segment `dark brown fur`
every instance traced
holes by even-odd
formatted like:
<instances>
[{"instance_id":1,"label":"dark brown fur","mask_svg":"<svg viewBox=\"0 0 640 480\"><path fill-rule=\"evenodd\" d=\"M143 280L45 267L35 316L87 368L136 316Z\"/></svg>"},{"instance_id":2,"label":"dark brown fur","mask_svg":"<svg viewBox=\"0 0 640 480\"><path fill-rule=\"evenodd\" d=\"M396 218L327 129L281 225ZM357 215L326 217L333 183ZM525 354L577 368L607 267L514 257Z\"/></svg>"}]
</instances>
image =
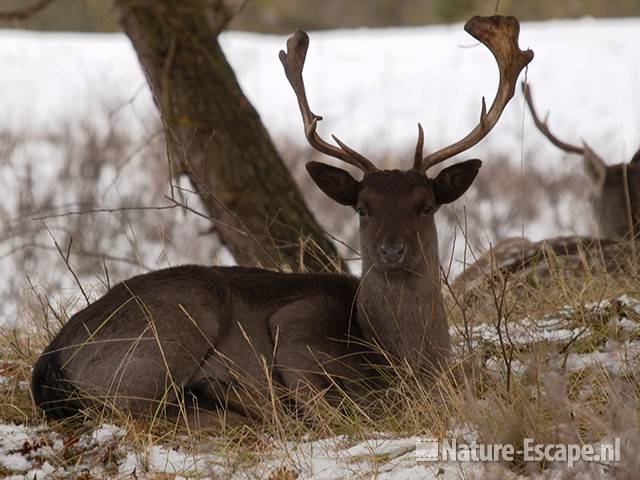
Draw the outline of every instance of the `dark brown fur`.
<instances>
[{"instance_id":1,"label":"dark brown fur","mask_svg":"<svg viewBox=\"0 0 640 480\"><path fill-rule=\"evenodd\" d=\"M598 236L602 239L611 239L615 240L637 238L640 234L640 165L636 162L640 155L640 149L629 164L605 165L603 169L604 178L591 177L594 184L594 189L591 199L592 206L598 227Z\"/></svg>"},{"instance_id":2,"label":"dark brown fur","mask_svg":"<svg viewBox=\"0 0 640 480\"><path fill-rule=\"evenodd\" d=\"M129 279L110 290L105 296L73 316L39 358L33 372L32 388L35 401L51 417L62 418L90 404L105 402L136 415L152 414L158 407L173 418L180 415L177 405L185 401L190 411L229 408L249 415L260 410L260 400L267 400L272 391L286 393L302 404L316 391L328 391L335 386L358 393L371 377L370 365L381 364L373 346L380 346L388 358L401 360L418 370L430 371L443 365L449 352L448 330L440 290L436 229L433 216L441 202L454 200L469 187L481 163L475 159L447 168L434 180L415 172L382 171L369 174L359 183L345 171L315 162L307 166L317 184L334 199L348 199L357 210L369 209L361 218L361 242L365 272L362 279L340 274L290 274L250 268L185 266L167 269ZM391 243L404 244L403 258L390 258L381 246Z\"/></svg>"},{"instance_id":3,"label":"dark brown fur","mask_svg":"<svg viewBox=\"0 0 640 480\"><path fill-rule=\"evenodd\" d=\"M478 143L493 128L513 93L518 75L534 54L517 48L519 25L515 17L473 17L464 28L493 52L500 70L500 82L495 100L487 111L484 101L480 123L463 139L422 158L423 131L420 127L412 171L380 171L368 160L336 139L338 147L323 141L315 130L319 117L310 111L301 75L309 37L299 30L287 41L287 52L279 52L286 75L297 96L308 141L316 149L361 169L365 174L360 182L343 170L314 161L306 166L315 183L335 202L353 208L360 214L360 241L364 270L361 279L339 274L286 274L257 269L184 266L132 278L110 290L105 296L73 316L41 356L34 367L32 388L35 401L50 417L64 417L96 402L106 402L136 416L162 411L172 418L211 411L221 407L250 415L257 413L273 393L289 395L303 409L316 393L330 395L335 388L351 394L369 390L371 368L386 360L397 360L418 372L435 373L445 364L450 351L447 322L441 294L436 231L434 215L440 205L452 202L468 190L482 163L474 159L447 167L432 179L423 172Z\"/></svg>"},{"instance_id":4,"label":"dark brown fur","mask_svg":"<svg viewBox=\"0 0 640 480\"><path fill-rule=\"evenodd\" d=\"M263 392L269 386L259 359L264 358L269 366L275 365L273 376L276 382L286 387L294 387L296 376L290 369L318 372L318 362L301 348L293 359L289 343L296 345L321 346L322 354L345 359L335 370L361 367L348 356L361 347L347 341L350 336L360 337L357 322L353 321L352 314L358 279L347 275L311 274L286 274L251 268L182 266L135 277L114 287L106 295L72 317L44 352L34 367L33 391L35 402L51 417L65 417L88 403L79 397L97 397L114 402L136 413L150 413L169 391L168 403L175 403L180 396L195 388L202 397L197 399L200 406L209 405L217 393L237 383L249 383ZM279 329L279 348L274 358L273 333ZM306 378L321 387L327 386L323 380ZM251 341L244 339L243 329Z\"/></svg>"}]
</instances>

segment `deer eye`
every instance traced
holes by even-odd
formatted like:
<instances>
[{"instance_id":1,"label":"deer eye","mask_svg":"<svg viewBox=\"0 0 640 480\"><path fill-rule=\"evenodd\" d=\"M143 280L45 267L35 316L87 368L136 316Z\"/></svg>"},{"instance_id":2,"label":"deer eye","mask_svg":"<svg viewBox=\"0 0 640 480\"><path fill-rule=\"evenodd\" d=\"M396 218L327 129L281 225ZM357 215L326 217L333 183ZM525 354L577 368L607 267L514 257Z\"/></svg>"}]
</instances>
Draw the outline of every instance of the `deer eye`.
<instances>
[{"instance_id":1,"label":"deer eye","mask_svg":"<svg viewBox=\"0 0 640 480\"><path fill-rule=\"evenodd\" d=\"M368 210L367 208L363 206L360 206L356 208L356 211L360 217L364 217L368 215Z\"/></svg>"},{"instance_id":2,"label":"deer eye","mask_svg":"<svg viewBox=\"0 0 640 480\"><path fill-rule=\"evenodd\" d=\"M433 206L429 205L425 205L420 209L419 213L422 215L428 215L433 212L434 208Z\"/></svg>"}]
</instances>

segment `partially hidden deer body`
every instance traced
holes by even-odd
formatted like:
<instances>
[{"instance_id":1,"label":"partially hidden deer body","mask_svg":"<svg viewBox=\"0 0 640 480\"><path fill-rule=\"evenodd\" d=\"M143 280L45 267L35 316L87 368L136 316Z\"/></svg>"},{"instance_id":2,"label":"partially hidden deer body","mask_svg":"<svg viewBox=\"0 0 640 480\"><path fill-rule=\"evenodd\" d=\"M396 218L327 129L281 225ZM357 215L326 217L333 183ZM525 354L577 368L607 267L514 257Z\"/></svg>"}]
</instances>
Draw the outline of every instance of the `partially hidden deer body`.
<instances>
[{"instance_id":1,"label":"partially hidden deer body","mask_svg":"<svg viewBox=\"0 0 640 480\"><path fill-rule=\"evenodd\" d=\"M360 279L348 275L279 273L255 268L182 266L134 277L112 288L106 295L73 316L44 351L34 367L32 385L34 400L50 417L66 417L99 400L136 416L160 411L171 417L196 413L201 420L204 412L225 408L252 415L253 399L282 391L301 404L311 394L339 389L357 393L379 384L373 367L397 358L417 371L436 372L445 365L450 351L448 327L441 293L436 229L433 215L440 205L455 201L471 185L482 163L476 159L452 165L431 179L425 172L429 168L475 145L493 128L514 91L518 75L534 55L520 50L517 44L519 25L513 17L472 18L464 28L492 51L501 70L498 92L488 112L483 101L480 124L460 142L422 157L423 132L421 126L412 170L378 170L371 161L336 139L337 146L322 140L316 131L318 118L309 108L302 77L309 37L299 30L287 41L287 52L280 55L288 79L296 94L309 143L320 151L359 168L365 175L358 181L344 170L313 161L306 168L317 185L337 203L352 207L359 215L363 273Z\"/></svg>"},{"instance_id":2,"label":"partially hidden deer body","mask_svg":"<svg viewBox=\"0 0 640 480\"><path fill-rule=\"evenodd\" d=\"M597 238L604 240L630 240L639 235L638 228L638 222L640 218L640 148L633 156L629 162L608 165L585 141L582 146L571 144L561 140L551 132L547 119L541 120L535 108L530 85L522 85L527 105L537 128L553 145L565 152L582 156L584 168L592 184L591 205L597 225Z\"/></svg>"},{"instance_id":3,"label":"partially hidden deer body","mask_svg":"<svg viewBox=\"0 0 640 480\"><path fill-rule=\"evenodd\" d=\"M640 233L640 148L627 163L608 164L585 142L581 145L572 144L558 138L548 126L548 116L542 121L534 105L531 87L523 83L522 87L526 102L534 123L543 136L563 152L582 156L584 169L592 185L590 204L596 224L595 236L574 236L556 237L534 242L522 237L510 238L497 242L488 252L466 267L464 272L458 276L452 286L455 292L468 291L483 285L484 281L498 274L510 277L534 276L541 281L549 276L548 260L553 257L554 264L577 271L587 268L612 270L627 268L630 254L635 255L635 243Z\"/></svg>"}]
</instances>

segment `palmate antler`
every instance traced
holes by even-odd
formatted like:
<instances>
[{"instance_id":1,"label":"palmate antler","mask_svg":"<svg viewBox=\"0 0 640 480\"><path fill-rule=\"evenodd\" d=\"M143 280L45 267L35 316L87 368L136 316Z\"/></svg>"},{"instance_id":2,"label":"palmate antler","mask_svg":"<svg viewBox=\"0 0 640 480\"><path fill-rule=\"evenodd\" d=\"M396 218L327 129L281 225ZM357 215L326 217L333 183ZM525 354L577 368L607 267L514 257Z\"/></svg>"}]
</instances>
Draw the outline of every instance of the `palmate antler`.
<instances>
[{"instance_id":1,"label":"palmate antler","mask_svg":"<svg viewBox=\"0 0 640 480\"><path fill-rule=\"evenodd\" d=\"M521 51L518 46L519 23L516 18L499 16L485 17L475 16L465 24L465 30L490 49L498 63L500 78L497 94L488 112L483 98L479 124L465 137L455 143L422 158L424 133L420 124L414 160L413 169L423 172L437 164L472 147L485 137L496 124L509 100L513 97L518 76L524 68L533 58L532 50ZM332 136L338 147L328 143L321 138L316 131L317 122L323 118L315 114L310 109L306 95L302 74L309 42L308 34L298 29L287 41L287 52L280 51L280 59L284 67L285 73L296 95L303 119L307 140L314 149L357 167L366 173L378 170L371 161Z\"/></svg>"},{"instance_id":2,"label":"palmate antler","mask_svg":"<svg viewBox=\"0 0 640 480\"><path fill-rule=\"evenodd\" d=\"M499 68L499 83L496 95L488 112L483 98L479 124L464 138L453 144L426 156L419 162L415 160L413 169L424 172L433 166L446 160L472 147L482 140L491 130L495 126L508 102L514 96L517 79L523 69L532 60L534 55L531 50L521 51L518 45L518 39L520 27L517 18L510 16L506 17L500 16L483 17L475 16L465 24L464 29L471 35L486 46L492 53L495 58Z\"/></svg>"}]
</instances>

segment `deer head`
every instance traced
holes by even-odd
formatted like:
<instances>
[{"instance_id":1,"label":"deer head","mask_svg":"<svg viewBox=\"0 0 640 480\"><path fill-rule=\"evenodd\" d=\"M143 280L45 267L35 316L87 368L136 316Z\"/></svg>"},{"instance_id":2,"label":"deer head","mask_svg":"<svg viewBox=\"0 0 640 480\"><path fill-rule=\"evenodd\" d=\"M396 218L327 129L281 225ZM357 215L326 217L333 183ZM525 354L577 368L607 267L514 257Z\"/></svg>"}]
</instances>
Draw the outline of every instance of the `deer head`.
<instances>
[{"instance_id":1,"label":"deer head","mask_svg":"<svg viewBox=\"0 0 640 480\"><path fill-rule=\"evenodd\" d=\"M360 217L360 242L365 269L373 268L389 273L405 274L424 270L424 264L438 272L437 241L434 214L441 205L452 202L461 196L471 185L481 165L480 159L469 160L450 166L431 179L426 173L430 168L470 148L482 140L496 124L507 103L514 95L517 78L522 70L533 59L533 52L520 50L518 46L519 25L515 17L473 17L465 26L465 30L492 51L498 65L500 76L497 94L488 112L483 97L479 123L467 136L455 143L423 157L423 128L418 124L418 138L412 168L407 170L379 170L370 160L346 145L333 135L335 145L323 140L317 132L317 123L323 118L311 111L306 95L302 72L309 42L307 34L299 29L287 42L287 52L281 51L280 56L287 77L296 95L302 116L307 140L316 150L340 160L361 170L365 176L359 181L344 170L318 162L309 162L306 169L320 189L336 202L354 208Z\"/></svg>"},{"instance_id":2,"label":"deer head","mask_svg":"<svg viewBox=\"0 0 640 480\"><path fill-rule=\"evenodd\" d=\"M598 225L598 235L604 239L613 239L636 238L640 232L638 224L640 220L640 148L633 156L630 162L609 165L584 142L581 146L570 144L561 140L551 132L548 123L548 113L543 121L538 115L533 102L531 87L523 83L522 86L527 104L535 125L542 134L555 146L565 152L583 156L584 168L594 188L591 197L592 208Z\"/></svg>"}]
</instances>

